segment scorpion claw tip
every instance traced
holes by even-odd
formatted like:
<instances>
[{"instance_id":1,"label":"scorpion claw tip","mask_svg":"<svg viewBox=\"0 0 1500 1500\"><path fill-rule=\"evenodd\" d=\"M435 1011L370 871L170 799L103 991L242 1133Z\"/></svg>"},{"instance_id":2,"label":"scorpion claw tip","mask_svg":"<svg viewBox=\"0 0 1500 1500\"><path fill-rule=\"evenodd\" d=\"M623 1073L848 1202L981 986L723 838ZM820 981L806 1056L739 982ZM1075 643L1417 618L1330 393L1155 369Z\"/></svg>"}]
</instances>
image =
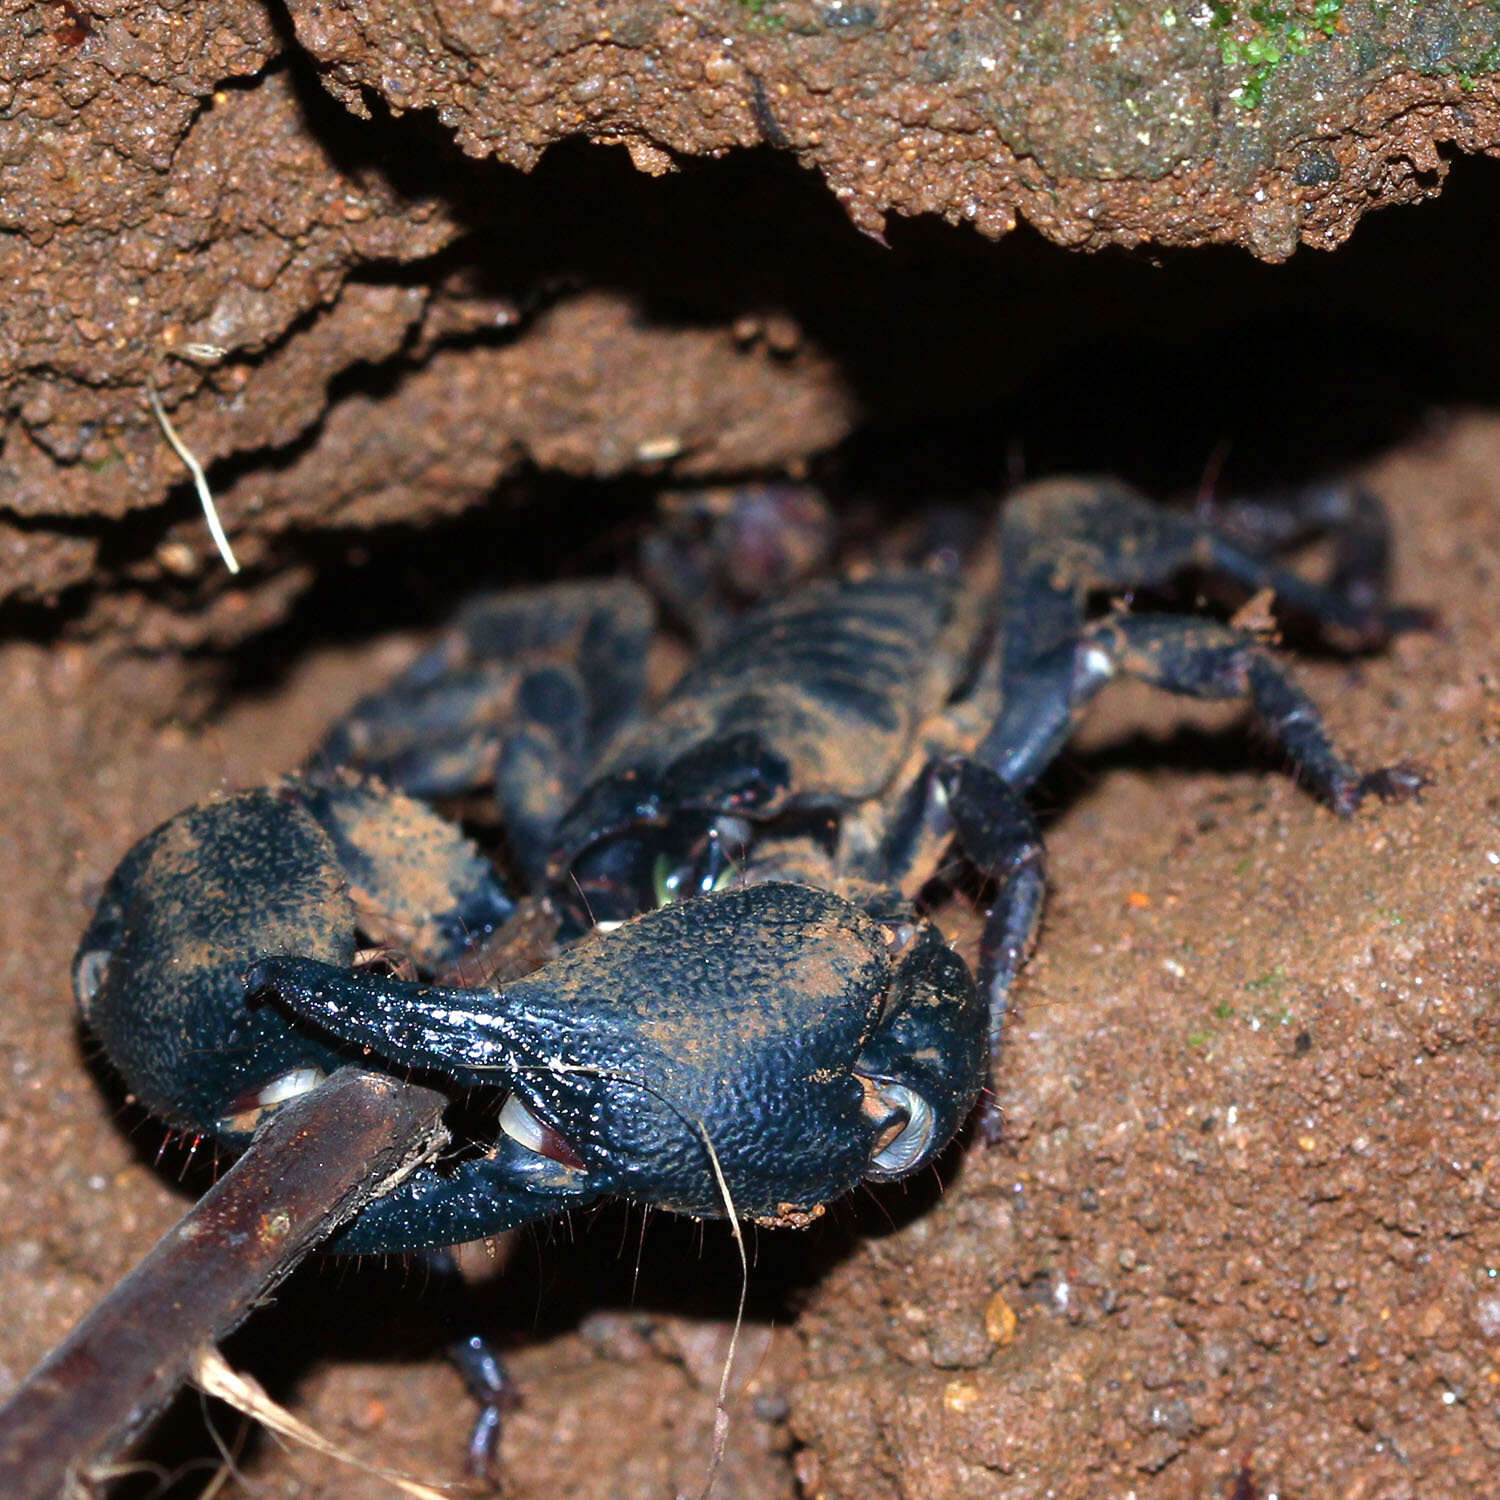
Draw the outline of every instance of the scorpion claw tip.
<instances>
[{"instance_id":1,"label":"scorpion claw tip","mask_svg":"<svg viewBox=\"0 0 1500 1500\"><path fill-rule=\"evenodd\" d=\"M1359 776L1351 776L1332 786L1329 797L1330 806L1339 816L1347 818L1353 815L1372 794L1385 803L1420 801L1422 792L1433 783L1433 778L1424 768L1407 762L1401 762L1391 766L1383 767Z\"/></svg>"},{"instance_id":2,"label":"scorpion claw tip","mask_svg":"<svg viewBox=\"0 0 1500 1500\"><path fill-rule=\"evenodd\" d=\"M1433 778L1421 767L1405 762L1378 769L1361 777L1352 792L1353 806L1357 806L1372 793L1383 802L1420 801L1422 792L1432 784Z\"/></svg>"}]
</instances>

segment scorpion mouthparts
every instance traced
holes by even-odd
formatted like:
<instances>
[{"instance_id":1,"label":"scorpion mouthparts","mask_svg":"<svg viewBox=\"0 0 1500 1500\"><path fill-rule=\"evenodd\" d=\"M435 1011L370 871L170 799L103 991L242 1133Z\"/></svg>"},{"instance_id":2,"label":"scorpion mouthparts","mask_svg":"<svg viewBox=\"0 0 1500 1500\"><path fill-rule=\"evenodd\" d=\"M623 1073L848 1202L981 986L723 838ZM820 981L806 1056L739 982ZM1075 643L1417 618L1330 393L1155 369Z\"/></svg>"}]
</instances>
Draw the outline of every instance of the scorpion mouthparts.
<instances>
[{"instance_id":1,"label":"scorpion mouthparts","mask_svg":"<svg viewBox=\"0 0 1500 1500\"><path fill-rule=\"evenodd\" d=\"M231 1133L248 1133L253 1131L265 1114L290 1100L301 1096L318 1087L327 1076L321 1068L311 1065L289 1070L258 1087L235 1096L225 1107L219 1127Z\"/></svg>"},{"instance_id":2,"label":"scorpion mouthparts","mask_svg":"<svg viewBox=\"0 0 1500 1500\"><path fill-rule=\"evenodd\" d=\"M514 1092L506 1098L499 1117L499 1126L503 1133L526 1149L574 1170L585 1170L584 1163L565 1139L554 1129L540 1120L520 1099Z\"/></svg>"}]
</instances>

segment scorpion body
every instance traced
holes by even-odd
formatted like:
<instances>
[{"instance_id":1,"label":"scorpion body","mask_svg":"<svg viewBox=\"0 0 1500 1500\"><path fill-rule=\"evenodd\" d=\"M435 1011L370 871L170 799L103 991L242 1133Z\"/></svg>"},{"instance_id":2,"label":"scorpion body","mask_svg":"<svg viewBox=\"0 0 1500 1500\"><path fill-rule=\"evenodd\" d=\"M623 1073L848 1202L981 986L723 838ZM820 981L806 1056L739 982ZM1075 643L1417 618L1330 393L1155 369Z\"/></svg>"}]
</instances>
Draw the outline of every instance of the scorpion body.
<instances>
[{"instance_id":1,"label":"scorpion body","mask_svg":"<svg viewBox=\"0 0 1500 1500\"><path fill-rule=\"evenodd\" d=\"M1051 480L1012 495L970 571L918 565L811 582L752 610L720 636L659 704L647 704L644 665L652 628L650 601L631 583L571 584L505 594L471 604L435 648L339 723L301 774L183 812L135 846L111 879L74 966L84 1016L135 1093L167 1119L234 1144L266 1112L351 1056L502 1098L494 1140L417 1175L367 1208L334 1245L348 1251L419 1249L468 1241L609 1193L702 1216L733 1210L773 1224L801 1224L863 1179L904 1176L933 1159L975 1106L998 1047L1008 993L1034 934L1045 890L1042 844L1023 796L1063 746L1080 709L1114 676L1133 675L1178 695L1245 699L1312 790L1345 815L1367 795L1410 796L1421 779L1400 767L1361 776L1332 746L1316 708L1253 634L1198 616L1090 612L1090 602L1200 569L1276 599L1347 643L1373 647L1416 617L1385 608L1368 569L1346 569L1325 588L1107 480ZM465 956L503 936L520 912L488 861L422 801L487 786L497 799L510 869L553 925L546 963L516 978L464 973ZM983 877L988 907L973 975L928 917L922 898L957 855Z\"/></svg>"}]
</instances>

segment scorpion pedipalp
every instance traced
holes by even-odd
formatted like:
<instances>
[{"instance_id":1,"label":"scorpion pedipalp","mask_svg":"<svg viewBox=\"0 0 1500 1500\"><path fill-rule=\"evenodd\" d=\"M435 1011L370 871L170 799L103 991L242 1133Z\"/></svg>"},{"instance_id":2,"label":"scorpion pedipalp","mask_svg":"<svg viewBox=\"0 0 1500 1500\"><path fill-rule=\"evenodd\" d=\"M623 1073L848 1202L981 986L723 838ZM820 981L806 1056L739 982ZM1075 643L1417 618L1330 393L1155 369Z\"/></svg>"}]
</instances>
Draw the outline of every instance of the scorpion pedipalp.
<instances>
[{"instance_id":1,"label":"scorpion pedipalp","mask_svg":"<svg viewBox=\"0 0 1500 1500\"><path fill-rule=\"evenodd\" d=\"M711 1141L733 1201L744 1214L768 1220L815 1210L867 1176L897 1176L888 1116L872 1120L865 1103L871 1087L897 1100L918 1134L908 1137L900 1170L911 1170L948 1139L978 1093L984 1057L982 1011L967 971L930 929L897 966L890 963L886 932L872 917L831 892L770 882L722 892L641 915L598 941L575 945L543 969L500 990L450 990L298 959L268 958L250 969L247 985L341 1045L469 1087L505 1089L500 1131L510 1142L485 1161L486 1179L543 1195L610 1192L705 1216L722 1213L722 1197L703 1146ZM908 1053L940 1035L967 1034L970 1044L945 1068L908 1064ZM368 1214L354 1234L362 1248L375 1230Z\"/></svg>"}]
</instances>

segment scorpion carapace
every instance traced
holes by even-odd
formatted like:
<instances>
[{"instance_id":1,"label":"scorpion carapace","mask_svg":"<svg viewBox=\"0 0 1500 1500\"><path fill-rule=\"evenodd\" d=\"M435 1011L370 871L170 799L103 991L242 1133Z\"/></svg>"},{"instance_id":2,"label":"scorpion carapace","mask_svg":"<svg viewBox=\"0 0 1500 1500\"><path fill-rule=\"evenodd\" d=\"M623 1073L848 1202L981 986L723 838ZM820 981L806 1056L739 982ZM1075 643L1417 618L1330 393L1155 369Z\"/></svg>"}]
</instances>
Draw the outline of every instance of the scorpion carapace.
<instances>
[{"instance_id":1,"label":"scorpion carapace","mask_svg":"<svg viewBox=\"0 0 1500 1500\"><path fill-rule=\"evenodd\" d=\"M1245 546L1105 480L1053 480L1013 494L972 570L913 565L806 583L722 629L665 699L646 703L644 662L653 611L641 589L622 581L515 591L469 604L447 636L390 687L357 705L298 776L187 811L147 837L117 869L81 946L74 973L84 1015L137 1095L167 1118L234 1143L266 1112L349 1056L421 1073L458 1094L490 1089L499 1110L494 1139L421 1173L367 1208L336 1244L355 1251L456 1244L606 1193L702 1215L732 1211L779 1223L799 1223L863 1178L899 1176L929 1162L959 1128L996 1056L1008 991L1033 937L1044 894L1043 849L1023 795L1063 746L1080 709L1112 677L1132 674L1178 695L1246 699L1302 778L1341 814L1369 794L1409 796L1421 779L1401 767L1361 776L1333 747L1316 708L1254 634L1202 617L1090 610L1090 598L1164 584L1184 568L1217 573L1247 592L1266 589L1349 644L1373 646L1418 617L1385 609L1369 505L1351 506L1360 538L1323 587L1269 562L1236 512ZM988 900L973 978L920 903L958 862L979 874ZM415 799L493 787L518 898L460 831ZM549 944L536 971L502 979L470 957L508 932L520 903L549 915Z\"/></svg>"}]
</instances>

